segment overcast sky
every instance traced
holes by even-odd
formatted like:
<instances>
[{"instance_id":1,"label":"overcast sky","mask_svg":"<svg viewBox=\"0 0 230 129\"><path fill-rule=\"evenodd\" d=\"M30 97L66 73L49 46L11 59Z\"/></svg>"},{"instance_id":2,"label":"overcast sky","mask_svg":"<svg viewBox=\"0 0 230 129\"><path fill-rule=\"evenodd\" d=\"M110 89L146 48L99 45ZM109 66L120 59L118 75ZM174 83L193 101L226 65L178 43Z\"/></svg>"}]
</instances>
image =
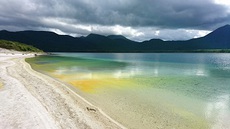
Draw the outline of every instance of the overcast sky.
<instances>
[{"instance_id":1,"label":"overcast sky","mask_svg":"<svg viewBox=\"0 0 230 129\"><path fill-rule=\"evenodd\" d=\"M119 35L123 35L133 40L139 41L148 40L154 38L160 38L164 40L183 40L203 36L215 29L226 24L230 24L230 0L0 0L0 29L3 30L15 31L28 30L42 30L55 32L59 34L68 34L74 36L85 36L91 33L95 33L105 35L109 35L114 34Z\"/></svg>"}]
</instances>

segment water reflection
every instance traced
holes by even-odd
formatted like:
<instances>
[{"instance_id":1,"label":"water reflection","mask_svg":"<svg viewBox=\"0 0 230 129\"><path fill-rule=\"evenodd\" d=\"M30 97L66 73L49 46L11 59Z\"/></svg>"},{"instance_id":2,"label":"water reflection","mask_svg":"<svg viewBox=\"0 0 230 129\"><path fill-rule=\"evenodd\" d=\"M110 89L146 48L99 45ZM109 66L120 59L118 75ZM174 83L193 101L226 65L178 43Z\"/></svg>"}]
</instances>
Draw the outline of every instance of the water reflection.
<instances>
[{"instance_id":1,"label":"water reflection","mask_svg":"<svg viewBox=\"0 0 230 129\"><path fill-rule=\"evenodd\" d=\"M158 92L159 88L162 91L170 91L170 95L165 92L159 93L163 99L159 99L160 103L167 102L171 102L188 113L195 114L210 122L213 129L219 129L221 128L226 129L230 127L230 89L229 84L230 80L230 58L229 54L225 55L226 54L98 54L93 54L93 59L85 55L80 58L58 58L58 60L64 60L63 63L54 61L52 65L52 58L46 58L43 63L38 63L38 67L50 67L51 71L61 79L66 79L71 84L76 86L84 92L95 91L101 88L114 87L115 90L119 90L118 95L112 96L112 100L119 100L117 106L121 102L129 103L128 99L129 97L133 100L133 93L136 93L137 97L140 101L148 99L152 100ZM110 92L102 92L107 94L109 96L102 96L102 98L109 99ZM140 103L132 103L130 107L138 107ZM148 93L149 97L140 98L141 94L145 95ZM120 92L122 89L127 87L128 85L130 89ZM134 86L141 86L141 89L136 90ZM196 104L196 98L201 104ZM125 98L124 101L120 101L121 98ZM50 64L45 63L48 59ZM151 109L147 107L146 111ZM175 98L173 102L173 97ZM170 119L169 121L174 121Z\"/></svg>"},{"instance_id":2,"label":"water reflection","mask_svg":"<svg viewBox=\"0 0 230 129\"><path fill-rule=\"evenodd\" d=\"M159 62L153 63L142 63L138 62L140 63L128 63L125 67L123 66L118 66L113 68L107 69L106 66L100 66L100 68L95 69L91 69L86 66L80 66L82 67L75 66L71 67L65 66L57 67L54 71L55 74L60 74L58 75L65 74L76 74L83 73L81 74L95 73L93 74L101 73L105 73L112 78L131 78L135 76L153 76L151 77L163 76L167 75L168 76L206 76L206 77L210 75L210 69L201 64L197 65L195 65L181 66L175 63L170 64L158 63Z\"/></svg>"},{"instance_id":3,"label":"water reflection","mask_svg":"<svg viewBox=\"0 0 230 129\"><path fill-rule=\"evenodd\" d=\"M196 68L192 69L186 69L182 70L183 72L182 73L186 76L209 76L209 72L205 69L199 68Z\"/></svg>"},{"instance_id":4,"label":"water reflection","mask_svg":"<svg viewBox=\"0 0 230 129\"><path fill-rule=\"evenodd\" d=\"M117 70L112 74L114 78L118 78L116 79L123 78L130 78L138 75L142 75L144 73L137 67L133 67L129 68L121 70Z\"/></svg>"},{"instance_id":5,"label":"water reflection","mask_svg":"<svg viewBox=\"0 0 230 129\"><path fill-rule=\"evenodd\" d=\"M202 70L204 69L199 69L196 71L196 75L199 76L206 76L208 74L204 74L206 73Z\"/></svg>"},{"instance_id":6,"label":"water reflection","mask_svg":"<svg viewBox=\"0 0 230 129\"><path fill-rule=\"evenodd\" d=\"M225 94L225 95L218 96L210 102L208 102L205 111L206 111L205 114L206 118L211 121L212 125L212 129L226 129L230 127L230 96L229 94Z\"/></svg>"},{"instance_id":7,"label":"water reflection","mask_svg":"<svg viewBox=\"0 0 230 129\"><path fill-rule=\"evenodd\" d=\"M153 75L158 76L159 74L159 72L158 68L154 68L153 73Z\"/></svg>"},{"instance_id":8,"label":"water reflection","mask_svg":"<svg viewBox=\"0 0 230 129\"><path fill-rule=\"evenodd\" d=\"M87 54L77 54L70 54L72 58L73 57L83 57L90 59L91 60L78 60L81 61L91 61L91 70L97 68L98 64L93 65L93 61L94 62L102 63L102 67L99 68L102 70L113 70L112 73L115 73L115 76L129 76L123 72L127 72L127 74L130 74L126 67L135 67L140 68L144 71L147 70L149 75L156 76L167 75L171 75L194 76L201 76L208 77L206 76L220 77L218 76L230 77L230 58L229 54L157 54L150 54L152 53L145 54L141 53L141 54L134 53L128 54L120 53L102 54L104 53L94 54L89 53ZM103 61L99 62L100 59L105 59L104 66L103 68ZM60 54L66 57L70 56L69 54ZM106 63L111 64L107 66ZM114 61L109 63L108 61Z\"/></svg>"}]
</instances>

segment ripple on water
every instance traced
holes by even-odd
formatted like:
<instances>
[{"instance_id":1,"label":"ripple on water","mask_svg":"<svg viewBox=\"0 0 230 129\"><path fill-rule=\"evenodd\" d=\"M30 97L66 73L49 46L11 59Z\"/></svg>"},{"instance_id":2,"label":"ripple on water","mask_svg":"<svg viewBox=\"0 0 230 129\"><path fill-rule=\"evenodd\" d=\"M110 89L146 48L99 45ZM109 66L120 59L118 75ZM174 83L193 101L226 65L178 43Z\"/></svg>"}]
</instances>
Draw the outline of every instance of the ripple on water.
<instances>
[{"instance_id":1,"label":"ripple on water","mask_svg":"<svg viewBox=\"0 0 230 129\"><path fill-rule=\"evenodd\" d=\"M230 79L230 56L222 54L148 54L140 55L140 58L135 59L135 63L130 63L134 54L120 54L119 58L123 58L123 62L111 57L107 60L99 58L95 59L51 57L36 58L38 59L33 61L38 63L32 68L37 68L46 72L55 74L54 76L71 84L82 91L82 94L93 103L101 108L114 118L123 124L131 128L164 128L191 129L220 128L229 127L230 111L230 89L229 85ZM105 55L109 55L107 52ZM96 56L99 54L93 54Z\"/></svg>"}]
</instances>

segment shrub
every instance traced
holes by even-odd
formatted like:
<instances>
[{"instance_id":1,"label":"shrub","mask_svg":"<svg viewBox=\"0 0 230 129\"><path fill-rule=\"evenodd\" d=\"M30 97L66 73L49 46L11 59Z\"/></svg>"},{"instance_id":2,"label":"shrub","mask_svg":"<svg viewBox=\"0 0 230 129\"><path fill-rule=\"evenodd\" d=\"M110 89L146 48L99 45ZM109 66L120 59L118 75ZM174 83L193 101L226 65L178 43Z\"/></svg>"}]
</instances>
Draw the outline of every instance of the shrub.
<instances>
[{"instance_id":1,"label":"shrub","mask_svg":"<svg viewBox=\"0 0 230 129\"><path fill-rule=\"evenodd\" d=\"M43 52L43 51L30 45L27 45L22 43L10 41L4 40L0 40L0 47L2 48L14 50L21 51L37 52Z\"/></svg>"}]
</instances>

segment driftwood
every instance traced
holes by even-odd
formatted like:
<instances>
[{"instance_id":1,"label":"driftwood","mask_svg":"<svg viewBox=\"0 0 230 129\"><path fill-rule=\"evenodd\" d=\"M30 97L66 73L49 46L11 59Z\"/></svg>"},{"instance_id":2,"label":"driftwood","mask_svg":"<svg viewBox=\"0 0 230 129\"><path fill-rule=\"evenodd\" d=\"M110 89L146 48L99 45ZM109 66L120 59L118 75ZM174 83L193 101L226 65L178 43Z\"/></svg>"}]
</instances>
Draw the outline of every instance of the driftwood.
<instances>
[{"instance_id":1,"label":"driftwood","mask_svg":"<svg viewBox=\"0 0 230 129\"><path fill-rule=\"evenodd\" d=\"M96 111L96 109L87 107L85 108L89 111L97 112Z\"/></svg>"}]
</instances>

